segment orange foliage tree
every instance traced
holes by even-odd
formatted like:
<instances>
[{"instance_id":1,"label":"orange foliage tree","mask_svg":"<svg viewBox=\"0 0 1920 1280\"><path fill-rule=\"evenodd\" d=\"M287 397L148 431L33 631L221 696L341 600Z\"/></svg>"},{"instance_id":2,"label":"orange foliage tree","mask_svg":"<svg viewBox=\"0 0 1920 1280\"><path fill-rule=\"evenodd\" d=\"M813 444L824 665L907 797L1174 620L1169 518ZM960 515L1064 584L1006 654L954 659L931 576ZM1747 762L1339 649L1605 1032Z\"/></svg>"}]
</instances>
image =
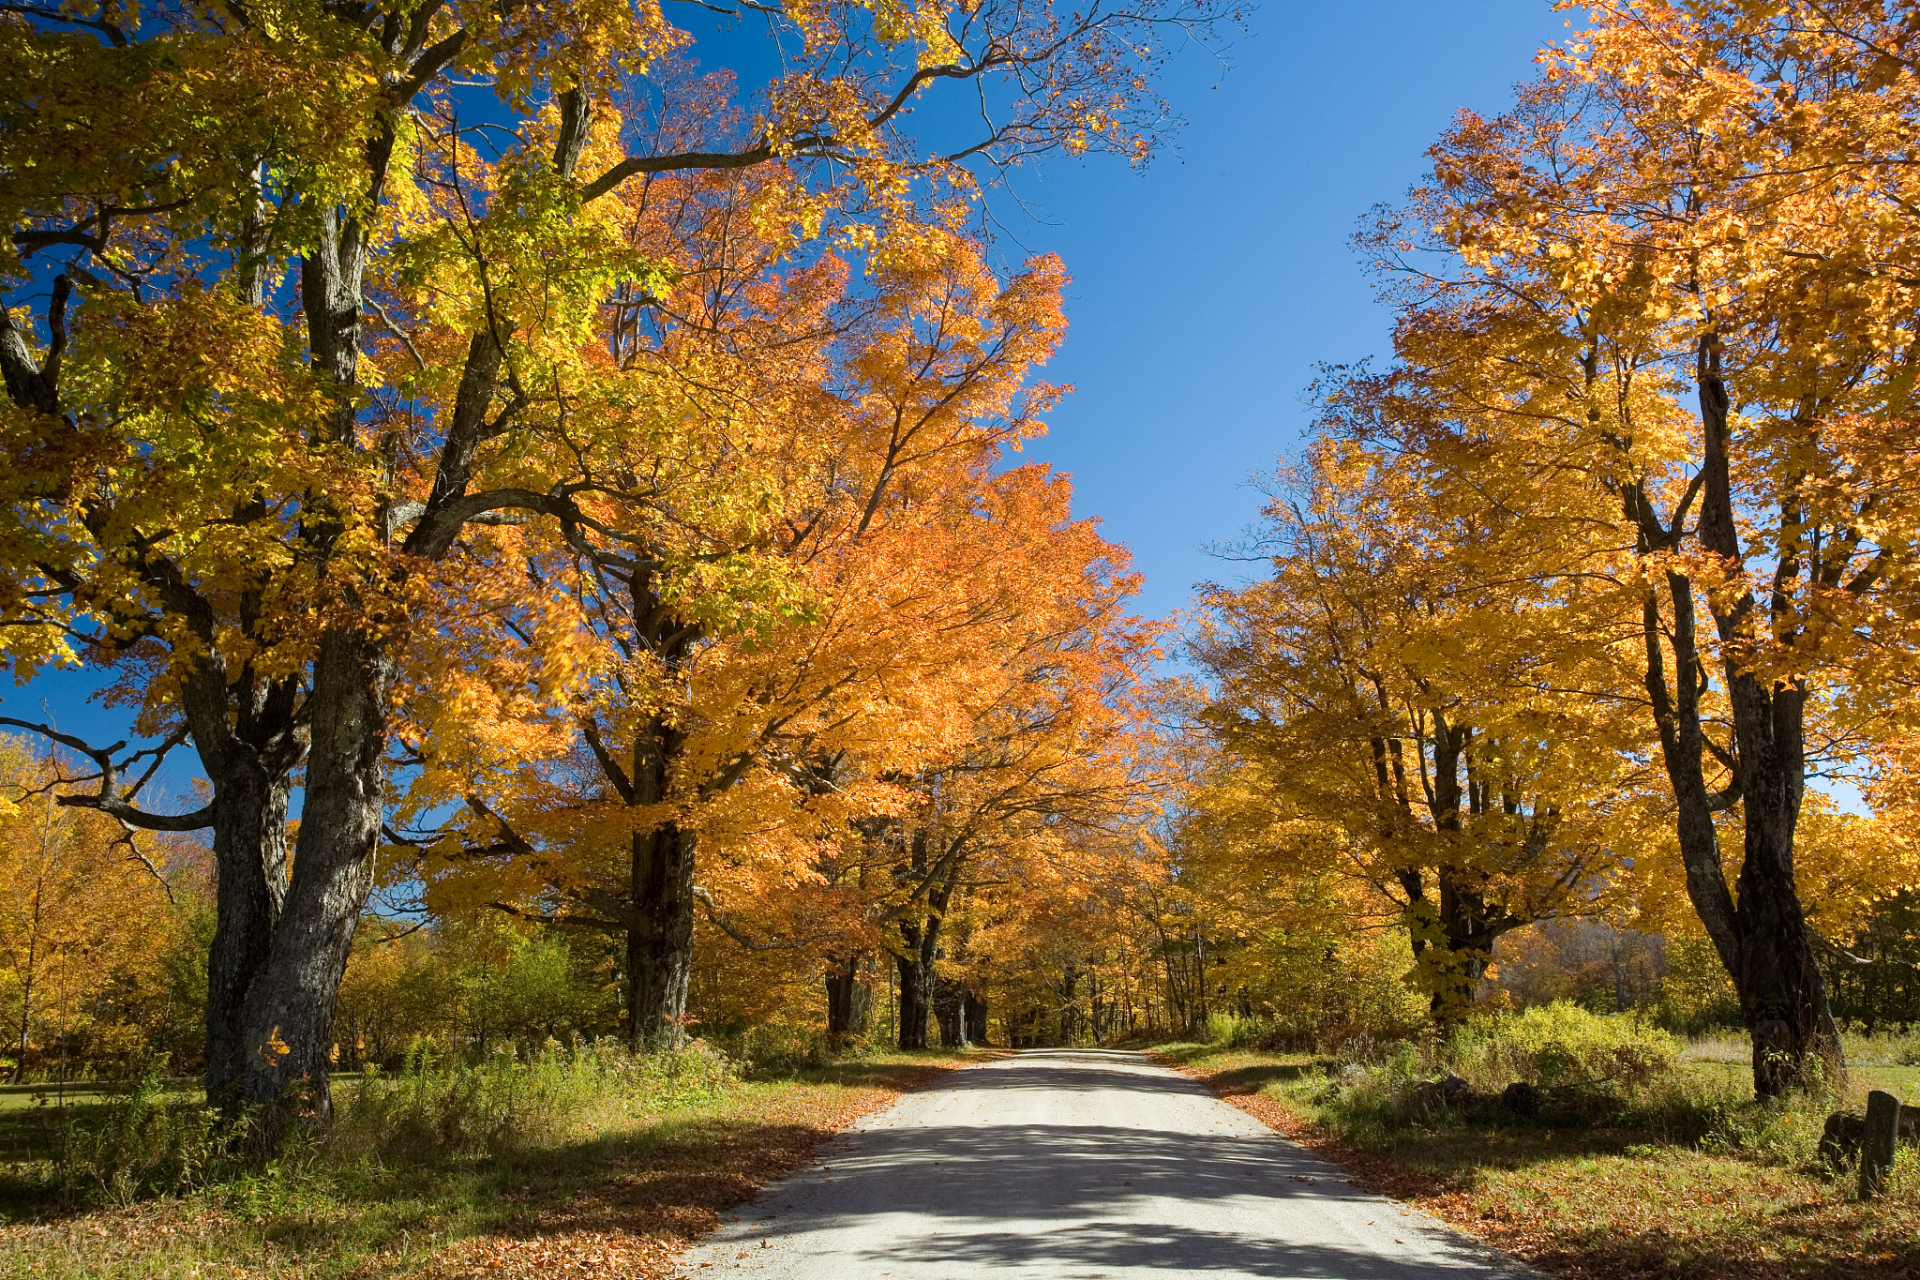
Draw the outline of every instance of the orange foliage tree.
<instances>
[{"instance_id":1,"label":"orange foliage tree","mask_svg":"<svg viewBox=\"0 0 1920 1280\"><path fill-rule=\"evenodd\" d=\"M176 906L176 884L183 898L194 890L194 849L168 849L146 833L131 833L105 814L60 803L64 797L85 793L88 781L51 756L34 756L23 739L0 738L0 999L16 1081L38 1070L140 1060L160 1047L125 1006L138 988L165 982L168 953L181 943L186 916Z\"/></svg>"},{"instance_id":2,"label":"orange foliage tree","mask_svg":"<svg viewBox=\"0 0 1920 1280\"><path fill-rule=\"evenodd\" d=\"M1620 703L1595 700L1633 687L1616 649L1581 623L1584 600L1545 573L1529 578L1505 572L1522 546L1531 564L1552 552L1524 522L1505 520L1498 498L1434 491L1423 468L1328 437L1266 508L1273 576L1244 589L1213 588L1193 631L1192 651L1214 683L1204 718L1222 754L1199 804L1208 861L1276 861L1302 882L1350 880L1361 914L1389 914L1406 929L1416 966L1411 979L1443 1023L1464 1017L1499 935L1535 920L1602 909L1620 861L1632 859L1646 812L1637 722Z\"/></svg>"},{"instance_id":3,"label":"orange foliage tree","mask_svg":"<svg viewBox=\"0 0 1920 1280\"><path fill-rule=\"evenodd\" d=\"M1834 825L1806 786L1810 771L1880 768L1910 713L1914 504L1910 447L1913 326L1911 174L1899 157L1915 134L1914 25L1876 4L1594 4L1590 30L1542 54L1543 72L1500 118L1464 114L1433 150L1434 176L1364 234L1399 308L1395 370L1345 387L1340 429L1423 473L1458 505L1493 505L1542 552L1507 560L1496 573L1588 602L1547 615L1568 638L1633 657L1636 691L1591 687L1597 705L1629 708L1658 750L1681 887L1736 986L1753 1043L1755 1088L1765 1096L1844 1070L1809 923L1808 882L1911 879L1911 854L1870 839L1880 867L1828 875L1815 828Z\"/></svg>"}]
</instances>

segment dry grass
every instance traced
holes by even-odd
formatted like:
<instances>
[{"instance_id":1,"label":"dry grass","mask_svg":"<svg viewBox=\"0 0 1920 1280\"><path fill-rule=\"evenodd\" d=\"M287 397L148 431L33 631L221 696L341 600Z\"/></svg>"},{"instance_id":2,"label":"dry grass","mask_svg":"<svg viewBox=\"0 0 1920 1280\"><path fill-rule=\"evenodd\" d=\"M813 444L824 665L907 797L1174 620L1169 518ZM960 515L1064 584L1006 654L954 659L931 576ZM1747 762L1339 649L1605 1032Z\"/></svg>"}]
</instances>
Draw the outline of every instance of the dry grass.
<instances>
[{"instance_id":1,"label":"dry grass","mask_svg":"<svg viewBox=\"0 0 1920 1280\"><path fill-rule=\"evenodd\" d=\"M1440 1122L1385 1133L1360 1127L1343 1135L1306 1058L1170 1045L1165 1059L1276 1129L1348 1167L1371 1189L1409 1201L1545 1271L1586 1280L1681 1276L1694 1280L1883 1280L1920 1276L1920 1163L1904 1152L1888 1197L1866 1206L1854 1200L1851 1178L1828 1179L1809 1158L1827 1107L1762 1108L1748 1102L1723 1115L1709 1142L1669 1140L1626 1115L1601 1124L1561 1127ZM1735 1064L1722 1060L1729 1045L1695 1045L1680 1069L1718 1107L1728 1070L1747 1061L1742 1043ZM1854 1088L1897 1086L1909 1078L1909 1067L1856 1048ZM1895 1045L1884 1056L1896 1060L1904 1050Z\"/></svg>"},{"instance_id":2,"label":"dry grass","mask_svg":"<svg viewBox=\"0 0 1920 1280\"><path fill-rule=\"evenodd\" d=\"M62 1215L40 1206L0 1205L11 1221L0 1227L0 1274L62 1280L383 1280L390 1277L432 1278L593 1276L597 1280L655 1280L672 1274L673 1254L714 1225L720 1212L805 1162L813 1148L851 1121L972 1058L935 1053L878 1055L774 1082L742 1083L549 1149L489 1157L457 1158L388 1167L367 1158L344 1163L319 1153L179 1198Z\"/></svg>"}]
</instances>

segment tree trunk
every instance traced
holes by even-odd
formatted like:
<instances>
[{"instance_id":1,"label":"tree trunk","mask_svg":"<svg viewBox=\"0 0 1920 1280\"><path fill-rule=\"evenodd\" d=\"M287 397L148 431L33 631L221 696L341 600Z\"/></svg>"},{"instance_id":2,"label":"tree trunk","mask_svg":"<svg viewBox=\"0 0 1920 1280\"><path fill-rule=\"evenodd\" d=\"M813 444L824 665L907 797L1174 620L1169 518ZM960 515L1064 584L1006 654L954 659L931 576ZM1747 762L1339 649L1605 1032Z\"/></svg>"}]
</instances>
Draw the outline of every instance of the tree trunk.
<instances>
[{"instance_id":1,"label":"tree trunk","mask_svg":"<svg viewBox=\"0 0 1920 1280\"><path fill-rule=\"evenodd\" d=\"M286 888L289 777L272 775L250 757L215 775L213 843L216 881L215 930L209 947L205 1080L208 1103L230 1113L244 1104L250 1054L243 1028L246 997L268 956Z\"/></svg>"},{"instance_id":2,"label":"tree trunk","mask_svg":"<svg viewBox=\"0 0 1920 1280\"><path fill-rule=\"evenodd\" d=\"M969 988L964 992L963 1009L963 1021L966 1043L983 1047L988 1046L987 1021L987 1003L984 995Z\"/></svg>"},{"instance_id":3,"label":"tree trunk","mask_svg":"<svg viewBox=\"0 0 1920 1280\"><path fill-rule=\"evenodd\" d=\"M1436 876L1440 898L1438 917L1441 944L1446 952L1436 965L1441 980L1431 998L1431 1010L1436 1022L1447 1026L1462 1020L1472 1008L1478 984L1491 961L1497 938L1520 923L1504 913L1494 915L1480 886L1468 883L1457 869L1442 866Z\"/></svg>"},{"instance_id":4,"label":"tree trunk","mask_svg":"<svg viewBox=\"0 0 1920 1280\"><path fill-rule=\"evenodd\" d=\"M27 960L27 972L21 988L21 1012L17 1040L17 1056L13 1079L16 1084L25 1082L28 1067L28 1057L31 1038L31 1022L35 992L35 984L33 980L35 958L30 951Z\"/></svg>"},{"instance_id":5,"label":"tree trunk","mask_svg":"<svg viewBox=\"0 0 1920 1280\"><path fill-rule=\"evenodd\" d=\"M948 857L944 874L937 874L924 881L924 915L900 923L903 948L894 953L900 980L899 1048L906 1049L927 1048L927 1022L935 1001L936 961L941 957L940 944L945 914L959 869L957 861ZM930 863L929 832L918 828L907 842L908 856L905 866L895 870L897 882L927 871Z\"/></svg>"},{"instance_id":6,"label":"tree trunk","mask_svg":"<svg viewBox=\"0 0 1920 1280\"><path fill-rule=\"evenodd\" d=\"M1740 970L1734 980L1751 1040L1755 1087L1758 1097L1773 1097L1792 1089L1844 1083L1845 1066L1840 1040L1797 893L1792 874L1792 827L1755 820L1753 795L1749 790L1746 849L1736 910L1741 949Z\"/></svg>"},{"instance_id":7,"label":"tree trunk","mask_svg":"<svg viewBox=\"0 0 1920 1280\"><path fill-rule=\"evenodd\" d=\"M312 744L306 773L304 807L287 894L264 961L248 990L243 1007L246 1101L259 1108L261 1142L265 1151L277 1150L295 1121L322 1128L331 1117L328 1075L335 1051L332 1035L335 1006L356 923L371 890L373 861L384 813L387 694L392 669L379 640L351 630L323 633L314 665Z\"/></svg>"},{"instance_id":8,"label":"tree trunk","mask_svg":"<svg viewBox=\"0 0 1920 1280\"><path fill-rule=\"evenodd\" d=\"M923 926L903 924L900 931L907 948L895 956L900 982L899 1047L904 1050L928 1048L928 1021L934 1002L935 966L941 922L937 916L929 916Z\"/></svg>"},{"instance_id":9,"label":"tree trunk","mask_svg":"<svg viewBox=\"0 0 1920 1280\"><path fill-rule=\"evenodd\" d=\"M837 1050L853 1039L868 1036L871 1027L872 1011L872 982L861 980L863 975L870 976L873 970L873 958L869 953L857 952L842 958L832 958L824 976L827 999L827 1030L830 1046Z\"/></svg>"},{"instance_id":10,"label":"tree trunk","mask_svg":"<svg viewBox=\"0 0 1920 1280\"><path fill-rule=\"evenodd\" d=\"M940 977L935 980L933 1008L942 1047L953 1049L968 1047L964 1011L967 990L961 981L949 977Z\"/></svg>"},{"instance_id":11,"label":"tree trunk","mask_svg":"<svg viewBox=\"0 0 1920 1280\"><path fill-rule=\"evenodd\" d=\"M658 1047L677 1049L684 1043L686 1000L691 973L694 902L695 836L670 823L632 837L631 886L633 914L628 931L628 1041L637 1052Z\"/></svg>"},{"instance_id":12,"label":"tree trunk","mask_svg":"<svg viewBox=\"0 0 1920 1280\"><path fill-rule=\"evenodd\" d=\"M247 1075L252 1057L245 1026L245 1006L249 991L267 960L289 880L288 820L293 773L307 755L298 712L300 681L260 679L245 667L234 675L208 656L196 664L183 685L182 705L197 753L212 785L211 822L215 872L215 928L208 952L205 1079L207 1102L234 1119L248 1103Z\"/></svg>"},{"instance_id":13,"label":"tree trunk","mask_svg":"<svg viewBox=\"0 0 1920 1280\"><path fill-rule=\"evenodd\" d=\"M1657 598L1650 592L1643 609L1647 685L1678 810L1677 829L1691 900L1733 982L1751 1040L1755 1092L1764 1099L1795 1088L1845 1082L1844 1056L1797 892L1793 867L1794 843L1805 780L1804 690L1795 680L1767 681L1744 667L1739 654L1757 629L1771 624L1751 589L1712 594L1707 601L1723 648L1720 666L1733 714L1732 783L1718 796L1708 793L1702 754L1708 750L1699 702L1706 672L1698 650L1692 581L1682 572L1670 570L1666 577L1672 600L1671 631L1663 632ZM1699 542L1726 563L1736 583L1744 565L1731 493L1728 396L1721 375L1717 336L1701 338L1697 369L1703 440ZM1744 858L1736 899L1727 886L1713 813L1742 805ZM1637 488L1627 490L1629 516L1639 520L1643 553L1671 545L1679 536L1649 519L1650 502ZM1673 688L1668 687L1663 645L1673 649Z\"/></svg>"}]
</instances>

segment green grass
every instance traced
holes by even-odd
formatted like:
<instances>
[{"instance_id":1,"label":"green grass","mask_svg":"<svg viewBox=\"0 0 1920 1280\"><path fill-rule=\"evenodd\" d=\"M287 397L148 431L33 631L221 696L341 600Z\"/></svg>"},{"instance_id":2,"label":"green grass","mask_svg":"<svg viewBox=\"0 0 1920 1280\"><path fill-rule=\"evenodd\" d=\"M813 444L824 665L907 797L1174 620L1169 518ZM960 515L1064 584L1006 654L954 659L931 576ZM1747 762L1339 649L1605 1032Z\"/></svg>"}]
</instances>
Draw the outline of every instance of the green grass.
<instances>
[{"instance_id":1,"label":"green grass","mask_svg":"<svg viewBox=\"0 0 1920 1280\"><path fill-rule=\"evenodd\" d=\"M720 1210L801 1161L808 1150L854 1115L963 1060L951 1053L887 1053L833 1064L779 1080L737 1080L659 1102L589 1108L562 1132L501 1150L427 1154L408 1147L400 1158L356 1139L295 1150L270 1169L227 1178L184 1195L80 1208L18 1176L0 1209L0 1275L28 1274L52 1280L179 1280L224 1277L324 1280L479 1274L548 1277L563 1270L600 1277L666 1275L672 1249L710 1226Z\"/></svg>"},{"instance_id":2,"label":"green grass","mask_svg":"<svg viewBox=\"0 0 1920 1280\"><path fill-rule=\"evenodd\" d=\"M1842 1036L1849 1073L1849 1085L1844 1100L1862 1103L1868 1090L1882 1089L1910 1102L1920 1102L1920 1035L1864 1035L1849 1033ZM1724 1081L1735 1086L1751 1083L1752 1066L1750 1042L1742 1035L1727 1033L1692 1038L1682 1052L1682 1063L1704 1080Z\"/></svg>"}]
</instances>

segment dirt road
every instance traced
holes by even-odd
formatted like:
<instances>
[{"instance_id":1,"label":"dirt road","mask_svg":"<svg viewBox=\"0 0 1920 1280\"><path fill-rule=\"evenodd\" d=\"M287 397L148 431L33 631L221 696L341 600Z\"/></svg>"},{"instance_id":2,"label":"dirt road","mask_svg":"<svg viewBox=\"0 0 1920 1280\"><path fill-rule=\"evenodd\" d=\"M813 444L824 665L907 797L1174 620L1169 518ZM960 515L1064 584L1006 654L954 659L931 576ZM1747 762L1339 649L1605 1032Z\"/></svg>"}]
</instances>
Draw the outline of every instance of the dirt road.
<instances>
[{"instance_id":1,"label":"dirt road","mask_svg":"<svg viewBox=\"0 0 1920 1280\"><path fill-rule=\"evenodd\" d=\"M1285 1140L1184 1077L1130 1053L1090 1050L1035 1051L959 1071L833 1140L818 1165L775 1185L684 1258L678 1274L697 1280L749 1275L767 1280L934 1280L1006 1275L1049 1280L1194 1275L1216 1280L1299 1278L1309 1280L1515 1280L1528 1274L1424 1215L1350 1186L1339 1169Z\"/></svg>"}]
</instances>

